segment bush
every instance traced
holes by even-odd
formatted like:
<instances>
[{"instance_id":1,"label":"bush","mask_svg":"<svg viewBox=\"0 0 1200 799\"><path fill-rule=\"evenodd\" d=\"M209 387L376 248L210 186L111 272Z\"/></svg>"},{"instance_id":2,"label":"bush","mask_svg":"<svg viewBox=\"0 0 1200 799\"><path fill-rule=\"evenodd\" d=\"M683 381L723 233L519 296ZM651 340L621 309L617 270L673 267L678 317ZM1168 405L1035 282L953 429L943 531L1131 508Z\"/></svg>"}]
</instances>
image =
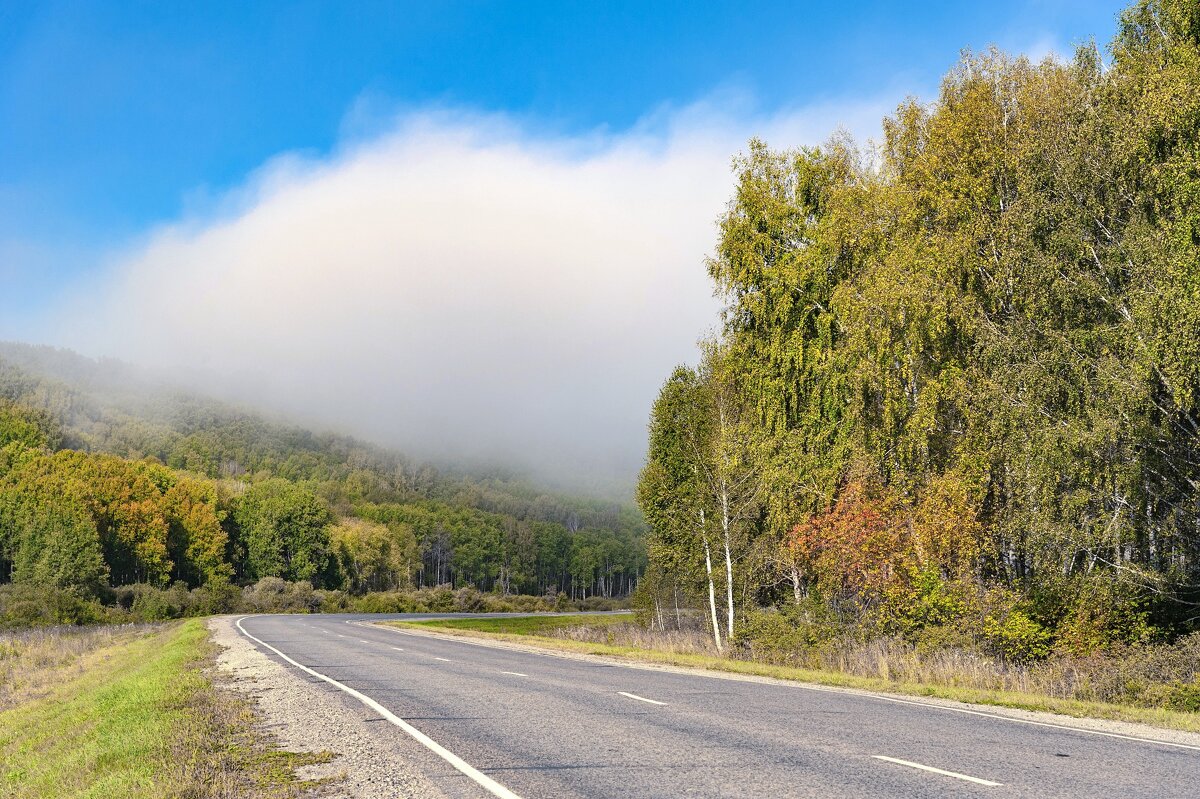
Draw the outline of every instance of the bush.
<instances>
[{"instance_id":1,"label":"bush","mask_svg":"<svg viewBox=\"0 0 1200 799\"><path fill-rule=\"evenodd\" d=\"M289 582L277 577L264 577L254 584L242 589L243 609L249 612L271 613L280 612L309 612L320 611L321 599L315 595L312 585L306 581Z\"/></svg>"},{"instance_id":2,"label":"bush","mask_svg":"<svg viewBox=\"0 0 1200 799\"><path fill-rule=\"evenodd\" d=\"M319 603L318 612L325 613L340 613L352 610L351 598L342 590L315 590L314 599Z\"/></svg>"},{"instance_id":3,"label":"bush","mask_svg":"<svg viewBox=\"0 0 1200 799\"><path fill-rule=\"evenodd\" d=\"M466 587L454 592L453 606L455 612L485 612L487 603L486 603L483 595L476 589L472 587Z\"/></svg>"},{"instance_id":4,"label":"bush","mask_svg":"<svg viewBox=\"0 0 1200 799\"><path fill-rule=\"evenodd\" d=\"M909 634L907 638L913 645L918 655L925 656L951 651L970 652L978 650L978 630L969 619L958 619L950 623L925 626Z\"/></svg>"},{"instance_id":5,"label":"bush","mask_svg":"<svg viewBox=\"0 0 1200 799\"><path fill-rule=\"evenodd\" d=\"M1085 655L1111 647L1116 644L1146 644L1162 637L1162 631L1156 629L1150 622L1148 599L1140 588L1117 581L1110 575L1097 576L1080 576L1070 581L1064 616L1058 624L1058 649L1069 654Z\"/></svg>"},{"instance_id":6,"label":"bush","mask_svg":"<svg viewBox=\"0 0 1200 799\"><path fill-rule=\"evenodd\" d=\"M1200 680L1195 680L1189 683L1177 682L1172 684L1163 702L1163 706L1172 710L1196 713L1200 712Z\"/></svg>"},{"instance_id":7,"label":"bush","mask_svg":"<svg viewBox=\"0 0 1200 799\"><path fill-rule=\"evenodd\" d=\"M192 598L185 583L177 582L164 591L148 585L133 585L134 597L130 607L133 616L143 621L161 621L180 618L188 614L192 607Z\"/></svg>"},{"instance_id":8,"label":"bush","mask_svg":"<svg viewBox=\"0 0 1200 799\"><path fill-rule=\"evenodd\" d=\"M628 601L602 597L596 597L594 596L577 602L578 609L585 612L606 611L611 611L621 609L628 607Z\"/></svg>"},{"instance_id":9,"label":"bush","mask_svg":"<svg viewBox=\"0 0 1200 799\"><path fill-rule=\"evenodd\" d=\"M193 590L192 609L195 615L207 615L231 613L237 612L241 607L241 591L226 579L221 578L211 580L204 585Z\"/></svg>"},{"instance_id":10,"label":"bush","mask_svg":"<svg viewBox=\"0 0 1200 799\"><path fill-rule=\"evenodd\" d=\"M455 611L454 593L447 584L433 589L423 589L418 592L418 598L424 602L423 612L431 612L446 613Z\"/></svg>"},{"instance_id":11,"label":"bush","mask_svg":"<svg viewBox=\"0 0 1200 799\"><path fill-rule=\"evenodd\" d=\"M520 612L524 613L537 612L545 612L553 610L553 603L542 596L520 595L509 595L502 598L502 603L509 612Z\"/></svg>"},{"instance_id":12,"label":"bush","mask_svg":"<svg viewBox=\"0 0 1200 799\"><path fill-rule=\"evenodd\" d=\"M960 582L945 580L937 571L927 570L917 575L912 584L902 587L898 581L892 590L888 592L884 606L880 609L881 621L885 629L901 633L911 639L927 628L937 628L952 625L967 615L973 603L970 587Z\"/></svg>"},{"instance_id":13,"label":"bush","mask_svg":"<svg viewBox=\"0 0 1200 799\"><path fill-rule=\"evenodd\" d=\"M104 622L109 619L109 613L97 600L85 598L71 591L55 588L24 584L0 585L0 628L9 629L63 625L84 625Z\"/></svg>"},{"instance_id":14,"label":"bush","mask_svg":"<svg viewBox=\"0 0 1200 799\"><path fill-rule=\"evenodd\" d=\"M747 614L737 628L737 634L732 644L741 656L751 659L786 665L812 665L812 650L828 645L838 637L839 631L834 612L819 599L810 598L798 605L793 605L781 610L754 611Z\"/></svg>"},{"instance_id":15,"label":"bush","mask_svg":"<svg viewBox=\"0 0 1200 799\"><path fill-rule=\"evenodd\" d=\"M982 633L984 639L996 654L1009 661L1023 663L1045 659L1051 652L1054 640L1053 633L1021 609L1014 608L998 616L987 616L984 621Z\"/></svg>"},{"instance_id":16,"label":"bush","mask_svg":"<svg viewBox=\"0 0 1200 799\"><path fill-rule=\"evenodd\" d=\"M377 592L355 597L340 590L316 590L306 581L291 582L269 576L241 589L223 578L214 578L204 585L189 591L182 581L164 589L143 583L101 589L99 600L90 599L75 591L24 584L0 586L0 629L68 624L119 623L166 620L225 613L318 613L356 612L360 613L541 612L563 605L567 611L575 608L562 594L565 605L539 596L484 594L470 586L454 590L447 586L409 591ZM611 609L617 602L600 599L586 602L588 609Z\"/></svg>"},{"instance_id":17,"label":"bush","mask_svg":"<svg viewBox=\"0 0 1200 799\"><path fill-rule=\"evenodd\" d=\"M360 613L407 613L420 611L418 605L410 595L398 592L375 592L353 599L351 603L354 611Z\"/></svg>"}]
</instances>

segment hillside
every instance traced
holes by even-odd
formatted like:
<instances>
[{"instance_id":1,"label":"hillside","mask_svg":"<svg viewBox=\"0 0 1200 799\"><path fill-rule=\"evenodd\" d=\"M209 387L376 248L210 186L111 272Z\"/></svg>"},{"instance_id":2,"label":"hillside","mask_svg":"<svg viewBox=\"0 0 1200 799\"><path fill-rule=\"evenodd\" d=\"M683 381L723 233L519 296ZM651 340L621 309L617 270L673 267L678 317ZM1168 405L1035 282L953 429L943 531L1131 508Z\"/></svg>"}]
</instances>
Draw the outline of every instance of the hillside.
<instances>
[{"instance_id":1,"label":"hillside","mask_svg":"<svg viewBox=\"0 0 1200 799\"><path fill-rule=\"evenodd\" d=\"M216 578L242 583L275 576L358 592L448 584L517 593L615 596L629 592L644 567L641 518L633 508L609 502L550 494L509 474L453 474L351 437L313 431L183 390L116 361L95 361L68 351L13 343L0 344L0 575L0 580L43 582L95 591L106 585L181 580L194 587ZM47 543L67 539L70 557Z\"/></svg>"}]
</instances>

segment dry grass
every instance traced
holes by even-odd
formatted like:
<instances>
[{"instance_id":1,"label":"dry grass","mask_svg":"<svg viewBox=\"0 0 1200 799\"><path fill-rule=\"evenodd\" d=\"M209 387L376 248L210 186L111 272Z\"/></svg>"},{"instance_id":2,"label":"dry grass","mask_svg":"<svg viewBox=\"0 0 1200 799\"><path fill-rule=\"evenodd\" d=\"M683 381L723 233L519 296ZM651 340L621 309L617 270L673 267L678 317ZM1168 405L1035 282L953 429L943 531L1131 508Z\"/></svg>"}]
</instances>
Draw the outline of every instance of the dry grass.
<instances>
[{"instance_id":1,"label":"dry grass","mask_svg":"<svg viewBox=\"0 0 1200 799\"><path fill-rule=\"evenodd\" d=\"M50 627L0 633L0 712L44 695L50 687L78 676L88 667L87 654L126 643L162 628L156 624L131 624L116 626L77 627Z\"/></svg>"},{"instance_id":2,"label":"dry grass","mask_svg":"<svg viewBox=\"0 0 1200 799\"><path fill-rule=\"evenodd\" d=\"M817 647L765 648L750 642L739 645L730 656L735 659L830 672L915 685L937 685L989 691L1028 693L1061 699L1190 710L1200 701L1200 635L1193 635L1169 645L1128 648L1082 657L1059 656L1032 664L1012 663L973 649L957 647L923 648L896 637L878 637L864 641L849 639ZM719 656L709 634L704 629L662 630L646 629L633 622L616 625L596 626L583 624L547 631L547 635L561 639L680 654Z\"/></svg>"},{"instance_id":3,"label":"dry grass","mask_svg":"<svg viewBox=\"0 0 1200 799\"><path fill-rule=\"evenodd\" d=\"M627 621L619 624L598 625L582 624L561 627L547 632L551 637L572 641L597 643L641 649L653 650L674 654L694 654L714 656L719 655L711 636L706 631L692 629L670 630L652 630Z\"/></svg>"}]
</instances>

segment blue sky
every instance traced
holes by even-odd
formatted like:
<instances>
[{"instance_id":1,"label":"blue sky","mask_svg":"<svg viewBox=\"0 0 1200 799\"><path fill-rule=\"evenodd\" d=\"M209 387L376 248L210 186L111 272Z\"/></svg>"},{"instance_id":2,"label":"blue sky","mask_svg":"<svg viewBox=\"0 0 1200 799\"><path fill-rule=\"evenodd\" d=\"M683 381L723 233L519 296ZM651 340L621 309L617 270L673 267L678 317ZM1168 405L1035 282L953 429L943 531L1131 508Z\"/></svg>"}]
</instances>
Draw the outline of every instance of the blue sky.
<instances>
[{"instance_id":1,"label":"blue sky","mask_svg":"<svg viewBox=\"0 0 1200 799\"><path fill-rule=\"evenodd\" d=\"M1092 35L1107 40L1121 5L1110 1L780 3L704 2L422 2L398 3L7 2L0 6L0 188L2 237L50 246L112 243L152 222L173 217L196 195L230 186L277 152L331 149L355 107L436 103L512 113L553 129L624 128L661 103L685 104L725 85L747 90L766 108L873 92L884 86L928 94L962 47L1065 48Z\"/></svg>"},{"instance_id":2,"label":"blue sky","mask_svg":"<svg viewBox=\"0 0 1200 799\"><path fill-rule=\"evenodd\" d=\"M907 94L931 99L962 48L1067 54L1078 41L1111 39L1121 4L1107 0L1024 0L1000 3L564 2L26 2L5 0L0 15L0 338L34 339L169 367L173 356L241 377L253 398L318 396L306 376L340 370L346 352L366 352L398 374L435 374L440 363L462 364L461 374L436 373L446 393L404 413L435 433L450 397L479 396L509 424L517 407L540 409L515 436L525 441L557 421L545 447L562 452L574 429L595 427L597 441L619 441L627 463L642 439L646 408L663 374L688 355L714 311L702 264L728 184L728 158L753 134L780 146L818 142L841 124L862 133ZM461 297L502 273L512 310L482 327L423 339L454 314L488 318L493 308ZM414 394L410 383L360 385L380 405L353 410L363 420L397 415L389 398ZM254 360L230 361L245 341L259 342L281 370L267 374ZM288 410L336 420L349 413L333 399ZM531 353L528 362L496 369L499 341ZM624 339L596 350L597 332L623 313ZM256 328L257 307L288 300L271 326ZM359 325L371 316L415 320L408 327ZM557 253L538 244L549 224L564 243ZM492 396L474 381L481 372L504 390ZM508 219L508 228L483 234L491 217ZM329 320L318 340L304 338L320 319ZM368 367L339 371L343 386ZM637 372L631 383L613 383L612 374ZM403 425L380 434L404 443ZM217 280L243 295L211 291ZM504 374L521 372L520 383L505 385ZM631 367L628 352L647 353ZM237 331L223 340L212 329Z\"/></svg>"}]
</instances>

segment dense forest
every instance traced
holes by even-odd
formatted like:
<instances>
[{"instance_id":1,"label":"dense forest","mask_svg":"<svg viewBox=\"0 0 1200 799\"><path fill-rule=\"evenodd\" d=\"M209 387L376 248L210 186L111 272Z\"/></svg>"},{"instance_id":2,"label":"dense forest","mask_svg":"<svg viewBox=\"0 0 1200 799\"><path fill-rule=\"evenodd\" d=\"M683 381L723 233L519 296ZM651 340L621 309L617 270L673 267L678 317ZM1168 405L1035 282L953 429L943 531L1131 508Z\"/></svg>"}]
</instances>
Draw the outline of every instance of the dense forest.
<instances>
[{"instance_id":1,"label":"dense forest","mask_svg":"<svg viewBox=\"0 0 1200 799\"><path fill-rule=\"evenodd\" d=\"M617 503L549 495L510 475L455 475L347 437L319 434L153 382L126 365L44 347L0 344L0 583L44 586L102 599L124 585L239 586L271 578L357 594L444 586L507 594L621 597L632 591L645 567L643 526L637 510Z\"/></svg>"},{"instance_id":2,"label":"dense forest","mask_svg":"<svg viewBox=\"0 0 1200 799\"><path fill-rule=\"evenodd\" d=\"M773 629L801 641L854 629L930 643L977 642L1016 660L1168 639L1197 628L1200 578L1200 5L1191 0L1144 0L1124 11L1110 47L1080 46L1072 59L1032 62L995 51L965 54L932 103L904 102L883 124L882 141L865 147L840 134L821 147L777 151L756 140L735 163L736 186L707 269L725 306L720 329L696 369L681 367L669 377L652 412L648 462L639 483L639 500L649 526L650 565L641 601L657 619L682 599L702 612L718 647Z\"/></svg>"}]
</instances>

